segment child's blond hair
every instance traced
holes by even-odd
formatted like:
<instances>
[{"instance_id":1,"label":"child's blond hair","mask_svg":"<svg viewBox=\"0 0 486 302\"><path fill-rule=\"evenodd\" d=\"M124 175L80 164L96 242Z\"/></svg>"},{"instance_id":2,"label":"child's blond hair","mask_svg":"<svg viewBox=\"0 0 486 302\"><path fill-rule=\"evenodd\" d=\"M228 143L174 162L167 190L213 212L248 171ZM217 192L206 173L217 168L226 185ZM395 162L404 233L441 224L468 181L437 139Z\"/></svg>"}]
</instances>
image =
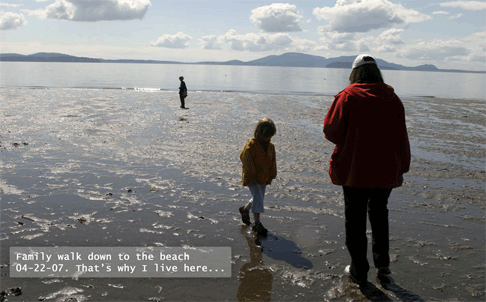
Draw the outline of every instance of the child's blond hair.
<instances>
[{"instance_id":1,"label":"child's blond hair","mask_svg":"<svg viewBox=\"0 0 486 302\"><path fill-rule=\"evenodd\" d=\"M271 137L275 135L276 133L276 127L273 121L272 120L268 118L264 118L258 122L255 128L254 135L255 139L258 139L264 137Z\"/></svg>"}]
</instances>

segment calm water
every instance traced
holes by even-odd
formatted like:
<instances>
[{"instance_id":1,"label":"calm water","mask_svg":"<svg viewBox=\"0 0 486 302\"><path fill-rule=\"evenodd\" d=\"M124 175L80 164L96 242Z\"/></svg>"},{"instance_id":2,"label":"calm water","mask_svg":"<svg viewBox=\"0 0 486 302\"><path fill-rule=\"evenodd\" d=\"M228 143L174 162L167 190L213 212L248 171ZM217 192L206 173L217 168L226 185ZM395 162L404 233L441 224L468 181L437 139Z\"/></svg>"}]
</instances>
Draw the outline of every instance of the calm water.
<instances>
[{"instance_id":1,"label":"calm water","mask_svg":"<svg viewBox=\"0 0 486 302\"><path fill-rule=\"evenodd\" d=\"M50 87L73 88L114 88L159 89L173 91L177 90L179 85L178 76L184 75L189 91L233 91L271 93L285 93L334 95L347 86L349 73L348 69L238 66L160 64L70 63L5 62L4 62L0 62L0 87ZM383 70L383 75L387 83L395 88L397 94L403 97L426 96L434 97L486 99L486 74L404 71L393 71Z\"/></svg>"}]
</instances>

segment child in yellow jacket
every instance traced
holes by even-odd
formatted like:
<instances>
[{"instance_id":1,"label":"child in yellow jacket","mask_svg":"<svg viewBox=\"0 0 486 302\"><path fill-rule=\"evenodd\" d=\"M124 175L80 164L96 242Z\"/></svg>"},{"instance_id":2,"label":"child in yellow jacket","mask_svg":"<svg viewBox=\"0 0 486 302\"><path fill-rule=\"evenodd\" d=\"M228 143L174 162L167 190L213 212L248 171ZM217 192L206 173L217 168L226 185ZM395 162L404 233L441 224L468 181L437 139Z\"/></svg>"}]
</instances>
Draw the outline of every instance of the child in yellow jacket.
<instances>
[{"instance_id":1,"label":"child in yellow jacket","mask_svg":"<svg viewBox=\"0 0 486 302\"><path fill-rule=\"evenodd\" d=\"M240 155L240 159L242 163L242 185L249 187L252 197L248 204L239 208L242 218L243 223L250 225L250 218L249 214L250 208L253 213L254 219L252 230L262 235L266 235L267 231L260 221L260 213L264 213L264 208L263 203L266 186L271 184L272 180L276 178L277 172L275 150L274 144L270 141L276 132L276 127L272 120L266 118L259 121L254 132L254 138L248 140Z\"/></svg>"}]
</instances>

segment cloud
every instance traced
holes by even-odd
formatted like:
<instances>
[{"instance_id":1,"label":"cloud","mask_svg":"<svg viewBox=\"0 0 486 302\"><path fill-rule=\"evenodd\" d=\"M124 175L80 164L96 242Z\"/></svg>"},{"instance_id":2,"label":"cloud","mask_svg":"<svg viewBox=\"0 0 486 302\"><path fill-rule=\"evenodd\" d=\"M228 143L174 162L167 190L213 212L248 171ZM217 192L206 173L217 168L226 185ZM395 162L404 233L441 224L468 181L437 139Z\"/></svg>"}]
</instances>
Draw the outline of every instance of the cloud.
<instances>
[{"instance_id":1,"label":"cloud","mask_svg":"<svg viewBox=\"0 0 486 302\"><path fill-rule=\"evenodd\" d=\"M461 42L471 51L471 58L472 56L483 57L486 53L486 31L482 31L484 32L478 32L471 34L468 36L461 38Z\"/></svg>"},{"instance_id":2,"label":"cloud","mask_svg":"<svg viewBox=\"0 0 486 302\"><path fill-rule=\"evenodd\" d=\"M239 51L259 51L282 50L305 51L310 51L316 44L315 42L308 40L295 38L286 33L278 33L274 34L262 33L254 34L256 33L248 33L244 35L238 35L234 29L231 29L225 34L218 38L223 42L230 43L231 49Z\"/></svg>"},{"instance_id":3,"label":"cloud","mask_svg":"<svg viewBox=\"0 0 486 302\"><path fill-rule=\"evenodd\" d=\"M451 16L448 18L451 20L457 19L463 16L463 14L459 13L459 14Z\"/></svg>"},{"instance_id":4,"label":"cloud","mask_svg":"<svg viewBox=\"0 0 486 302\"><path fill-rule=\"evenodd\" d=\"M181 32L176 33L178 34L173 35L165 34L161 36L156 40L151 42L150 45L153 47L178 48L182 49L187 47L188 49L189 45L188 41L192 39L192 37Z\"/></svg>"},{"instance_id":5,"label":"cloud","mask_svg":"<svg viewBox=\"0 0 486 302\"><path fill-rule=\"evenodd\" d=\"M256 8L251 11L252 13L250 20L260 29L265 32L291 32L302 31L302 28L298 24L302 17L297 10L296 6L294 5L279 3L275 3L270 5Z\"/></svg>"},{"instance_id":6,"label":"cloud","mask_svg":"<svg viewBox=\"0 0 486 302\"><path fill-rule=\"evenodd\" d=\"M483 64L486 64L486 55L482 54L478 54L476 55L471 55L469 59L470 62L479 62Z\"/></svg>"},{"instance_id":7,"label":"cloud","mask_svg":"<svg viewBox=\"0 0 486 302\"><path fill-rule=\"evenodd\" d=\"M420 41L414 44L402 45L396 51L396 57L401 58L420 61L424 61L424 63L439 64L447 63L448 68L455 68L464 69L465 64L469 63L471 70L484 70L486 55L486 31L474 33L464 37L456 37L445 40L441 39L437 39L424 41ZM477 64L478 61L483 64Z\"/></svg>"},{"instance_id":8,"label":"cloud","mask_svg":"<svg viewBox=\"0 0 486 302\"><path fill-rule=\"evenodd\" d=\"M368 44L365 40L359 40L357 41L343 41L339 43L325 43L319 48L322 50L331 50L340 51L357 52L355 51L364 52L369 52L370 48Z\"/></svg>"},{"instance_id":9,"label":"cloud","mask_svg":"<svg viewBox=\"0 0 486 302\"><path fill-rule=\"evenodd\" d=\"M331 32L327 31L325 26L322 26L318 27L318 33L324 36L324 38L328 39L332 41L341 40L352 40L356 39L357 35L357 33L353 33L347 32L348 33Z\"/></svg>"},{"instance_id":10,"label":"cloud","mask_svg":"<svg viewBox=\"0 0 486 302\"><path fill-rule=\"evenodd\" d=\"M0 6L12 7L16 7L23 6L23 4L12 4L4 3L0 3Z\"/></svg>"},{"instance_id":11,"label":"cloud","mask_svg":"<svg viewBox=\"0 0 486 302\"><path fill-rule=\"evenodd\" d=\"M438 61L442 61L447 60L453 57L461 56L462 57L467 56L471 53L467 46L462 41L454 39L444 41L444 40L437 39L430 41L423 41L418 43L414 45L408 45L399 52L399 56L409 59L416 60L424 60L429 61L433 60Z\"/></svg>"},{"instance_id":12,"label":"cloud","mask_svg":"<svg viewBox=\"0 0 486 302\"><path fill-rule=\"evenodd\" d=\"M262 51L275 50L279 48L289 46L292 42L291 37L287 34L282 33L274 34L268 34L262 33L258 34L252 33L248 33L244 35L238 35L236 31L233 29L230 30L222 37L223 41L231 44L231 49L241 51L247 50L252 51Z\"/></svg>"},{"instance_id":13,"label":"cloud","mask_svg":"<svg viewBox=\"0 0 486 302\"><path fill-rule=\"evenodd\" d=\"M207 35L209 36L204 36L201 38L197 40L201 41L198 43L201 48L204 49L222 49L222 44L223 42L221 38L215 35Z\"/></svg>"},{"instance_id":14,"label":"cloud","mask_svg":"<svg viewBox=\"0 0 486 302\"><path fill-rule=\"evenodd\" d=\"M150 0L56 0L54 3L41 10L23 10L31 15L35 15L43 19L61 20L93 22L100 21L129 20L138 19L142 19L150 6L151 6Z\"/></svg>"},{"instance_id":15,"label":"cloud","mask_svg":"<svg viewBox=\"0 0 486 302\"><path fill-rule=\"evenodd\" d=\"M396 52L396 48L394 46L390 45L381 45L374 49L375 51L380 52Z\"/></svg>"},{"instance_id":16,"label":"cloud","mask_svg":"<svg viewBox=\"0 0 486 302\"><path fill-rule=\"evenodd\" d=\"M313 13L319 20L326 20L330 23L324 29L328 31L343 32L367 32L376 29L383 28L387 28L394 25L420 22L431 19L431 17L414 10L406 8L400 4L393 3L387 0L364 0L360 1L354 0L337 0L335 7L314 8Z\"/></svg>"},{"instance_id":17,"label":"cloud","mask_svg":"<svg viewBox=\"0 0 486 302\"><path fill-rule=\"evenodd\" d=\"M450 15L450 12L442 11L436 11L431 14L435 15Z\"/></svg>"},{"instance_id":18,"label":"cloud","mask_svg":"<svg viewBox=\"0 0 486 302\"><path fill-rule=\"evenodd\" d=\"M0 30L10 30L17 29L27 24L27 22L25 19L24 15L10 12L6 12L0 11Z\"/></svg>"},{"instance_id":19,"label":"cloud","mask_svg":"<svg viewBox=\"0 0 486 302\"><path fill-rule=\"evenodd\" d=\"M480 1L457 1L453 2L448 2L440 3L440 6L444 7L448 7L461 8L467 10L482 10L486 9L486 2Z\"/></svg>"},{"instance_id":20,"label":"cloud","mask_svg":"<svg viewBox=\"0 0 486 302\"><path fill-rule=\"evenodd\" d=\"M442 11L436 11L431 14L436 15L448 15L452 14L450 12ZM457 19L463 16L464 15L460 13L458 14L449 16L448 18L451 20Z\"/></svg>"},{"instance_id":21,"label":"cloud","mask_svg":"<svg viewBox=\"0 0 486 302\"><path fill-rule=\"evenodd\" d=\"M329 50L348 51L352 52L361 51L390 52L396 52L396 45L403 45L406 43L402 40L401 35L404 30L394 28L386 30L376 37L370 36L365 36L364 33L349 33L327 32L323 29L321 27L319 33L323 36L320 40L323 44L317 49L324 50Z\"/></svg>"},{"instance_id":22,"label":"cloud","mask_svg":"<svg viewBox=\"0 0 486 302\"><path fill-rule=\"evenodd\" d=\"M387 30L380 34L377 38L375 42L382 44L385 43L395 44L396 45L401 44L405 44L405 42L401 40L401 34L403 33L403 29L399 29L393 28L388 30Z\"/></svg>"},{"instance_id":23,"label":"cloud","mask_svg":"<svg viewBox=\"0 0 486 302\"><path fill-rule=\"evenodd\" d=\"M312 50L316 47L317 43L313 41L305 39L294 38L294 40L292 44L292 49L290 50L297 52L308 52Z\"/></svg>"},{"instance_id":24,"label":"cloud","mask_svg":"<svg viewBox=\"0 0 486 302\"><path fill-rule=\"evenodd\" d=\"M316 50L324 50L328 51L332 50L341 51L350 51L354 52L359 51L369 51L370 49L371 40L370 37L363 37L362 34L356 33L349 33L327 32L321 27L319 29L319 33L324 36L320 40L322 45L317 47Z\"/></svg>"}]
</instances>

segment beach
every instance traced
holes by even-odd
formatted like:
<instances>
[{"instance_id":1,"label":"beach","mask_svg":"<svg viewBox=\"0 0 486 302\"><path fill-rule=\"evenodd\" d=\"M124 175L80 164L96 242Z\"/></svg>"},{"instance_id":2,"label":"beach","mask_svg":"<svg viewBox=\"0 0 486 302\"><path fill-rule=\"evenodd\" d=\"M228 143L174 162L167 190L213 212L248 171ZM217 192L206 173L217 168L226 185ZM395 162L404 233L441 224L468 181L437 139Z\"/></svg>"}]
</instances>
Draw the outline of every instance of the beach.
<instances>
[{"instance_id":1,"label":"beach","mask_svg":"<svg viewBox=\"0 0 486 302\"><path fill-rule=\"evenodd\" d=\"M0 257L1 291L6 291L8 301L235 301L264 300L287 301L485 301L485 155L486 137L484 100L427 98L403 98L412 153L412 165L402 187L393 190L389 202L391 271L395 284L383 286L376 281L374 267L367 276L372 286L366 291L348 281L343 272L350 259L344 243L344 217L342 188L332 184L328 175L329 161L334 145L324 138L322 127L324 117L333 100L333 96L223 92L190 92L186 102L187 110L181 110L177 92L113 89L60 89L2 88L0 94L0 186L1 192ZM9 248L18 246L29 247L103 246L150 247L231 247L231 278L10 278ZM249 189L241 185L240 151L252 134L257 121L264 117L272 118L278 132L272 139L276 149L278 176L267 190L262 222L269 231L268 238L258 238L242 223L238 208L250 199Z\"/></svg>"}]
</instances>

